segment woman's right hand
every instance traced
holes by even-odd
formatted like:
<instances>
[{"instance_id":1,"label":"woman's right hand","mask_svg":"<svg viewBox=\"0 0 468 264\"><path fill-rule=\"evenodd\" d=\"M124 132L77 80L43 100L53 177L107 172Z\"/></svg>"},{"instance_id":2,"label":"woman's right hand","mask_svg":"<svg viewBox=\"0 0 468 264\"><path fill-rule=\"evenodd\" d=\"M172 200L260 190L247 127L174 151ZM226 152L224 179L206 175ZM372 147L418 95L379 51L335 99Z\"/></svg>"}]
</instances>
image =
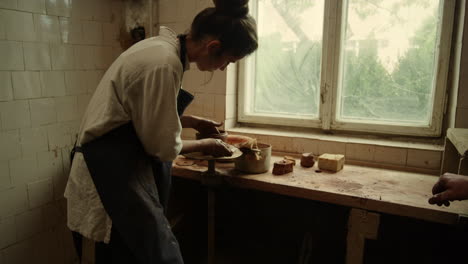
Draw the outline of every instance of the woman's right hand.
<instances>
[{"instance_id":1,"label":"woman's right hand","mask_svg":"<svg viewBox=\"0 0 468 264\"><path fill-rule=\"evenodd\" d=\"M208 139L203 139L199 140L200 144L200 151L204 153L205 154L211 155L215 157L219 157L230 156L234 153L233 152L229 147L230 146L222 141L223 140L211 138L206 138Z\"/></svg>"}]
</instances>

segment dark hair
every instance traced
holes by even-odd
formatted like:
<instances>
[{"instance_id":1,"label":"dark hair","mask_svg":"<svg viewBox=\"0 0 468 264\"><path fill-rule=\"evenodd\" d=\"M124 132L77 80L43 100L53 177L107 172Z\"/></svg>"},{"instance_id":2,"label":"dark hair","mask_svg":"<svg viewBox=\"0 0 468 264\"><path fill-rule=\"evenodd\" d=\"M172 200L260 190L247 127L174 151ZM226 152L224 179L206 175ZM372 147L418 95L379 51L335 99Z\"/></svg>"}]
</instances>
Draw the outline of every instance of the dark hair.
<instances>
[{"instance_id":1,"label":"dark hair","mask_svg":"<svg viewBox=\"0 0 468 264\"><path fill-rule=\"evenodd\" d=\"M248 13L248 0L214 0L215 8L207 8L200 12L194 19L191 26L190 35L196 41L202 40L205 36L211 36L217 38L221 43L221 49L218 55L225 53L234 56L243 57L255 51L258 46L256 23L254 19Z\"/></svg>"}]
</instances>

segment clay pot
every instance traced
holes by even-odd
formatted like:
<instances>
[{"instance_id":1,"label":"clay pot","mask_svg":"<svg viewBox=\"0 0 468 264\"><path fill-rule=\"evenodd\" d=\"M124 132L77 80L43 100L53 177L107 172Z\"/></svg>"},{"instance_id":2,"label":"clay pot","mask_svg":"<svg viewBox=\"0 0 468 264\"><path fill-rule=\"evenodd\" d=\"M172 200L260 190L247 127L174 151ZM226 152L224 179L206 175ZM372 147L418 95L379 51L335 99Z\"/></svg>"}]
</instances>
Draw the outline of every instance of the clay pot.
<instances>
[{"instance_id":1,"label":"clay pot","mask_svg":"<svg viewBox=\"0 0 468 264\"><path fill-rule=\"evenodd\" d=\"M197 140L201 139L210 138L220 139L224 142L226 142L227 136L228 138L228 134L227 132L223 130L219 130L220 133L218 135L217 133L211 134L201 134L197 132L196 134L196 138Z\"/></svg>"},{"instance_id":2,"label":"clay pot","mask_svg":"<svg viewBox=\"0 0 468 264\"><path fill-rule=\"evenodd\" d=\"M271 149L271 145L261 143L257 143L260 150L259 157L261 158L257 160L257 157L254 151L242 149L243 155L235 159L235 169L236 169L242 172L256 174L263 173L268 171L270 167Z\"/></svg>"}]
</instances>

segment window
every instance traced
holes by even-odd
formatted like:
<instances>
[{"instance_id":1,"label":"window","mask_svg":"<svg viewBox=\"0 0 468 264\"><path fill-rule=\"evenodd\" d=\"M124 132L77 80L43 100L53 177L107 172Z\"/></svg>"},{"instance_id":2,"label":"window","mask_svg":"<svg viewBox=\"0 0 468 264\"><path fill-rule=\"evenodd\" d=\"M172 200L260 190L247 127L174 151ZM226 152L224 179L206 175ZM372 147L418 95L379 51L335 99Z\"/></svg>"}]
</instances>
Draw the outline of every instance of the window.
<instances>
[{"instance_id":1,"label":"window","mask_svg":"<svg viewBox=\"0 0 468 264\"><path fill-rule=\"evenodd\" d=\"M340 130L423 136L440 136L445 102L447 77L455 4L455 0L343 0L251 0L251 12L258 22L259 48L255 54L240 63L239 122L321 128L325 130Z\"/></svg>"}]
</instances>

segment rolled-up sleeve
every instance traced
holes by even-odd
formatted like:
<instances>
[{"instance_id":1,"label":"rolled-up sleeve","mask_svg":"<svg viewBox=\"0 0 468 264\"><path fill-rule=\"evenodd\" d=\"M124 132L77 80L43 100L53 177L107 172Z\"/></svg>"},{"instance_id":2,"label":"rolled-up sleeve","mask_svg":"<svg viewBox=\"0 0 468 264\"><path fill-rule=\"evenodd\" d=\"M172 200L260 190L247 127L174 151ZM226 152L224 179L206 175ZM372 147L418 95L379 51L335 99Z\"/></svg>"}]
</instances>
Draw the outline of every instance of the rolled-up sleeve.
<instances>
[{"instance_id":1,"label":"rolled-up sleeve","mask_svg":"<svg viewBox=\"0 0 468 264\"><path fill-rule=\"evenodd\" d=\"M129 85L124 102L131 118L137 133L147 153L164 161L169 161L174 159L179 153L182 147L182 142L180 138L181 130L181 125L177 111L177 96L179 89L181 79L177 73L170 64L156 66L141 73L135 81Z\"/></svg>"}]
</instances>

